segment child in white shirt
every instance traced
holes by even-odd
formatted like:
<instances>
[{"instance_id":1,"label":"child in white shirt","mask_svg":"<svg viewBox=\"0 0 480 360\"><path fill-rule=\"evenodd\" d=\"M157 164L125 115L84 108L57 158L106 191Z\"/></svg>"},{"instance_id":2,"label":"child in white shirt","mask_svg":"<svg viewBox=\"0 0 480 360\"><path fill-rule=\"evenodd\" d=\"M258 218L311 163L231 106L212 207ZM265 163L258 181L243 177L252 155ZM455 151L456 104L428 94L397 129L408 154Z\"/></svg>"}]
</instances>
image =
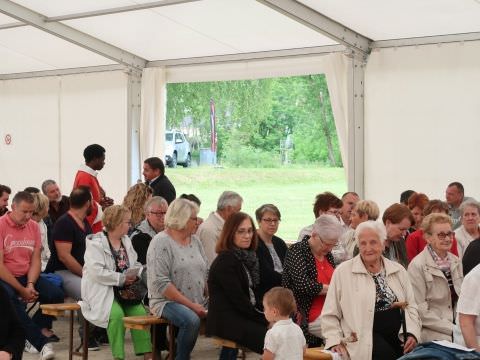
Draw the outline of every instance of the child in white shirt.
<instances>
[{"instance_id":1,"label":"child in white shirt","mask_svg":"<svg viewBox=\"0 0 480 360\"><path fill-rule=\"evenodd\" d=\"M263 300L264 312L266 319L274 325L267 332L265 338L264 347L263 360L302 360L306 347L306 341L301 328L292 321L290 316L296 309L295 299L291 290L281 287L274 287L265 294Z\"/></svg>"}]
</instances>

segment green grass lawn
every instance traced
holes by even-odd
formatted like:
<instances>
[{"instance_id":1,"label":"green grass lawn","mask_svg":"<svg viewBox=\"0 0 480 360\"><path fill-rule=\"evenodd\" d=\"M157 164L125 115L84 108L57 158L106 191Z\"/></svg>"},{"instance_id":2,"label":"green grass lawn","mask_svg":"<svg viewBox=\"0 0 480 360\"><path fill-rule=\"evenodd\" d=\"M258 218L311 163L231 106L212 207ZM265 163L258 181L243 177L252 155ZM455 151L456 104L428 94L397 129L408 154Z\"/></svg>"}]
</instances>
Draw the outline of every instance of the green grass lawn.
<instances>
[{"instance_id":1,"label":"green grass lawn","mask_svg":"<svg viewBox=\"0 0 480 360\"><path fill-rule=\"evenodd\" d=\"M296 239L301 228L313 222L314 216L312 211L315 195L325 191L330 191L340 196L347 190L344 168L298 167L300 166L291 167L268 169L249 168L245 169L235 169L204 167L166 169L166 174L174 185L178 196L184 193L192 193L198 196L202 202L199 216L206 218L210 212L216 209L216 205L219 195L225 190L237 191L244 199L242 211L246 212L254 218L254 211L261 205L267 203L273 203L281 210L282 220L277 235L287 241L291 241Z\"/></svg>"}]
</instances>

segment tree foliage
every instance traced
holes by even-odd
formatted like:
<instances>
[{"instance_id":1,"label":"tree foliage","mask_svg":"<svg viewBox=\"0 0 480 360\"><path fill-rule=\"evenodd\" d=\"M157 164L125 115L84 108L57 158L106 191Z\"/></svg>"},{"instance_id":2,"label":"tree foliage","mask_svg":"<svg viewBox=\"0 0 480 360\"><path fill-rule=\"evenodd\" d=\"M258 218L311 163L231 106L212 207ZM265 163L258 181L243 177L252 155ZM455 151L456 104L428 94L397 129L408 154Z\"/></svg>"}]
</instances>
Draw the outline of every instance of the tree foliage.
<instances>
[{"instance_id":1,"label":"tree foliage","mask_svg":"<svg viewBox=\"0 0 480 360\"><path fill-rule=\"evenodd\" d=\"M294 141L294 161L303 162L320 162L334 166L341 165L337 138L325 75L312 75L308 76L253 80L193 83L167 84L167 126L171 128L181 128L190 127L195 135L191 142L200 147L210 147L210 98L215 101L217 124L218 157L233 156L235 149L242 147L248 148L250 153L260 154L263 150L269 156L280 153L280 142L290 135Z\"/></svg>"}]
</instances>

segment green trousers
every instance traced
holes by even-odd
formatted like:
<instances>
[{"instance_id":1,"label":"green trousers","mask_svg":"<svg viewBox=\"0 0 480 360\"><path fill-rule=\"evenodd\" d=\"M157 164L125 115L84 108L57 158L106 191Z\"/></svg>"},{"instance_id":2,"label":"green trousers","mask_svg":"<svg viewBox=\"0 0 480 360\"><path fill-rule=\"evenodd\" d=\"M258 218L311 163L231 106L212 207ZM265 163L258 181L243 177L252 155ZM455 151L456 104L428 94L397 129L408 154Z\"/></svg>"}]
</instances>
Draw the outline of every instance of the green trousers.
<instances>
[{"instance_id":1,"label":"green trousers","mask_svg":"<svg viewBox=\"0 0 480 360\"><path fill-rule=\"evenodd\" d=\"M124 359L125 357L124 343L125 337L125 328L123 322L123 317L128 316L133 316L146 315L146 310L142 304L134 305L121 305L114 299L111 309L107 331L109 341L112 352L113 358ZM140 355L144 353L148 353L152 351L150 332L142 330L135 330L131 329L131 336L134 348L135 355Z\"/></svg>"}]
</instances>

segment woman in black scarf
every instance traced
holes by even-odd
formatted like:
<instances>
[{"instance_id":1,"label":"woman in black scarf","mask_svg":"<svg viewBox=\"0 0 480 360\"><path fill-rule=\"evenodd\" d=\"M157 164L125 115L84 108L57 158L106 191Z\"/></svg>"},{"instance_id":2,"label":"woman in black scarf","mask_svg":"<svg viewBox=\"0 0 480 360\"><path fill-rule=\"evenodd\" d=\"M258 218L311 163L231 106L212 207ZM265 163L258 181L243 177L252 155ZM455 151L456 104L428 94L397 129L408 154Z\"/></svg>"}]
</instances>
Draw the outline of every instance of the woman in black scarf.
<instances>
[{"instance_id":1,"label":"woman in black scarf","mask_svg":"<svg viewBox=\"0 0 480 360\"><path fill-rule=\"evenodd\" d=\"M255 251L257 242L253 220L249 215L240 212L231 216L225 223L221 234L216 246L217 257L211 265L208 281L209 297L209 309L207 317L207 336L214 336L233 341L240 345L260 354L263 352L264 339L267 329L267 323L263 314L255 308L256 303L254 291L259 283L259 266ZM236 359L236 350L222 348L220 355L220 360Z\"/></svg>"}]
</instances>

